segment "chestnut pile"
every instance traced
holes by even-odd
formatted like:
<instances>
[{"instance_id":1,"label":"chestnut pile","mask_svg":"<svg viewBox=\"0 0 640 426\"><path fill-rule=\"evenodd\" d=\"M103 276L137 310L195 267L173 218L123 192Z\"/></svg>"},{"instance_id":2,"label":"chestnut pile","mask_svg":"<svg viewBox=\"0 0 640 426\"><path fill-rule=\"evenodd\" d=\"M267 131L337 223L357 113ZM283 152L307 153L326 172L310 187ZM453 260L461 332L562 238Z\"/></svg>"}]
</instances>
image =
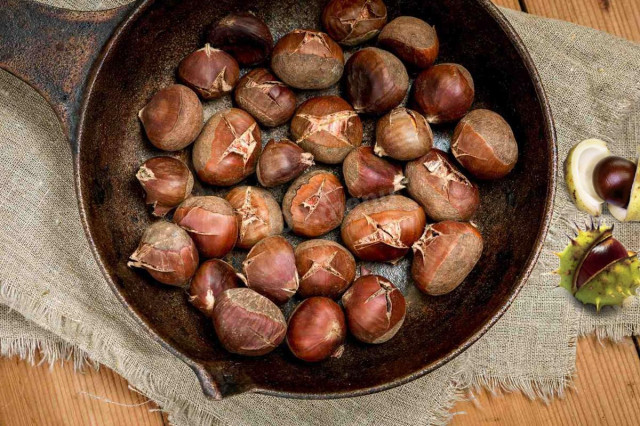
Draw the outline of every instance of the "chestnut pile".
<instances>
[{"instance_id":1,"label":"chestnut pile","mask_svg":"<svg viewBox=\"0 0 640 426\"><path fill-rule=\"evenodd\" d=\"M147 228L128 265L146 270L158 282L187 289L189 302L212 321L220 344L231 353L252 356L266 355L285 341L292 353L301 360L314 362L342 355L347 334L366 344L381 344L394 337L403 324L409 306L401 290L388 279L358 267L357 261L396 263L413 251L411 275L417 288L430 297L448 294L462 283L482 256L483 238L472 221L480 203L480 192L474 180L494 180L509 174L518 160L518 147L510 126L498 113L482 109L471 110L476 95L472 75L462 64L436 63L440 46L435 28L419 18L401 16L387 23L387 9L382 0L329 0L320 19L326 32L296 28L275 42L267 25L251 13L232 14L215 23L206 35L207 44L177 63L177 83L159 90L138 114L149 142L160 150L176 152L191 146L192 167L174 156L159 156L146 160L136 172L154 216L163 218ZM434 147L432 126L456 125L450 144L452 155ZM235 106L216 111L204 124L203 103L232 94ZM290 137L266 141L262 129L287 125ZM377 117L374 142L367 139L363 118ZM238 249L246 251L241 265L231 259ZM347 205L347 195L363 200L353 208ZM354 48L377 37L377 47ZM339 81L344 82L344 98L328 93L338 93ZM314 97L305 91L334 88ZM217 187L216 197L210 193L202 184ZM346 64L343 46L350 49ZM410 108L403 106L409 92ZM338 234L342 241L329 240ZM221 195L219 187L230 188Z\"/></svg>"}]
</instances>

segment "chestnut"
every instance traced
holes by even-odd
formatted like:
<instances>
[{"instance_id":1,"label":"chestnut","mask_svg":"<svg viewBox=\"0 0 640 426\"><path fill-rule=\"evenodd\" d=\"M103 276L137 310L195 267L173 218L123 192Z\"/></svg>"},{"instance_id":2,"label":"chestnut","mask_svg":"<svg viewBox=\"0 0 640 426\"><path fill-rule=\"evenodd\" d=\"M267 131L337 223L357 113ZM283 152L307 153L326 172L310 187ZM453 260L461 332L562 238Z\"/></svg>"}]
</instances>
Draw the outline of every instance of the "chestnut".
<instances>
[{"instance_id":1,"label":"chestnut","mask_svg":"<svg viewBox=\"0 0 640 426\"><path fill-rule=\"evenodd\" d=\"M446 153L437 149L431 149L426 155L408 163L405 169L405 173L408 181L407 188L411 197L423 206L428 216L435 221L452 220L467 221L474 215L479 206L480 198L478 187L467 179L452 163Z\"/></svg>"},{"instance_id":2,"label":"chestnut","mask_svg":"<svg viewBox=\"0 0 640 426\"><path fill-rule=\"evenodd\" d=\"M317 239L304 241L295 248L296 265L300 280L298 295L303 298L315 296L322 296L336 299L348 288L355 276L356 263L350 252L340 244L327 240Z\"/></svg>"},{"instance_id":3,"label":"chestnut","mask_svg":"<svg viewBox=\"0 0 640 426\"><path fill-rule=\"evenodd\" d=\"M345 159L343 165L343 175L350 195L359 198L375 198L391 194L405 188L404 184L406 181L401 166L396 164L391 163L375 155L372 147L364 146L353 150Z\"/></svg>"},{"instance_id":4,"label":"chestnut","mask_svg":"<svg viewBox=\"0 0 640 426\"><path fill-rule=\"evenodd\" d=\"M483 238L476 228L468 223L445 221L428 225L420 239L413 246L414 257L411 272L416 287L426 294L435 296L446 294L454 290L469 274L481 257L483 249Z\"/></svg>"},{"instance_id":5,"label":"chestnut","mask_svg":"<svg viewBox=\"0 0 640 426\"><path fill-rule=\"evenodd\" d=\"M420 112L424 114L429 123L444 123L456 121L462 118L470 108L474 100L475 94L474 82L468 70L459 64L446 63L436 65L420 73L414 83L413 99Z\"/></svg>"},{"instance_id":6,"label":"chestnut","mask_svg":"<svg viewBox=\"0 0 640 426\"><path fill-rule=\"evenodd\" d=\"M401 16L386 24L378 38L378 44L392 52L404 62L416 68L425 69L430 67L434 64L439 52L439 41L434 27L422 20L414 17L406 16Z\"/></svg>"},{"instance_id":7,"label":"chestnut","mask_svg":"<svg viewBox=\"0 0 640 426\"><path fill-rule=\"evenodd\" d=\"M254 172L261 150L261 133L256 121L245 111L235 108L231 108L217 113L210 118L194 145L192 154L194 167L199 178L210 185L229 186L239 182Z\"/></svg>"},{"instance_id":8,"label":"chestnut","mask_svg":"<svg viewBox=\"0 0 640 426\"><path fill-rule=\"evenodd\" d=\"M399 59L392 54L377 48L370 47L355 52L348 60L345 68L346 80L346 89L349 101L358 113L382 114L392 109L400 104L408 91L409 81L407 70Z\"/></svg>"},{"instance_id":9,"label":"chestnut","mask_svg":"<svg viewBox=\"0 0 640 426\"><path fill-rule=\"evenodd\" d=\"M376 130L376 140L374 151L378 156L388 156L394 159L402 161L407 161L415 159L427 153L433 146L433 134L429 125L425 118L416 111L401 107L394 109L377 121Z\"/></svg>"},{"instance_id":10,"label":"chestnut","mask_svg":"<svg viewBox=\"0 0 640 426\"><path fill-rule=\"evenodd\" d=\"M277 76L288 85L300 89L322 89L327 88L338 82L343 74L344 64L344 58L342 50L328 35L322 32L310 30L297 29L282 37L277 43L273 51L271 62L271 67Z\"/></svg>"},{"instance_id":11,"label":"chestnut","mask_svg":"<svg viewBox=\"0 0 640 426\"><path fill-rule=\"evenodd\" d=\"M497 113L483 109L470 111L459 123L455 129L451 145L451 151L460 164L473 176L479 179L498 179L507 175L514 167L518 158L518 147L512 130L508 123Z\"/></svg>"},{"instance_id":12,"label":"chestnut","mask_svg":"<svg viewBox=\"0 0 640 426\"><path fill-rule=\"evenodd\" d=\"M611 204L625 209L629 204L630 200L637 167L635 163L625 158L614 156L607 156L596 164L593 174L593 185L596 192L600 198Z\"/></svg>"},{"instance_id":13,"label":"chestnut","mask_svg":"<svg viewBox=\"0 0 640 426\"><path fill-rule=\"evenodd\" d=\"M222 260L216 259L209 259L201 264L197 270L191 281L189 289L189 302L198 309L205 315L209 317L213 316L213 311L216 297L225 290L240 287L240 280L232 266Z\"/></svg>"},{"instance_id":14,"label":"chestnut","mask_svg":"<svg viewBox=\"0 0 640 426\"><path fill-rule=\"evenodd\" d=\"M366 274L358 278L342 297L342 301L346 314L347 322L350 333L363 342L373 344L380 344L388 341L397 333L404 321L406 313L406 303L403 294L388 280L382 276Z\"/></svg>"},{"instance_id":15,"label":"chestnut","mask_svg":"<svg viewBox=\"0 0 640 426\"><path fill-rule=\"evenodd\" d=\"M238 227L234 211L230 204L224 199L213 196L197 196L189 198L179 205L174 213L173 221L191 235L201 255L206 258L219 258L224 256L233 249L238 237Z\"/></svg>"},{"instance_id":16,"label":"chestnut","mask_svg":"<svg viewBox=\"0 0 640 426\"><path fill-rule=\"evenodd\" d=\"M205 47L194 52L185 57L180 63L178 69L178 78L202 97L203 99L208 100L218 98L230 92L235 86L238 81L239 75L239 68L238 64L234 58L222 50L212 48L208 43Z\"/></svg>"},{"instance_id":17,"label":"chestnut","mask_svg":"<svg viewBox=\"0 0 640 426\"><path fill-rule=\"evenodd\" d=\"M631 255L622 244L612 236L611 231L605 233L602 237L594 242L577 265L578 270L575 272L573 286L578 290L584 286L589 280L614 263L627 258Z\"/></svg>"},{"instance_id":18,"label":"chestnut","mask_svg":"<svg viewBox=\"0 0 640 426\"><path fill-rule=\"evenodd\" d=\"M176 286L185 286L198 268L199 257L195 244L186 232L175 224L164 221L158 221L149 226L144 232L137 248L131 256L127 266L144 269L156 280L164 284Z\"/></svg>"},{"instance_id":19,"label":"chestnut","mask_svg":"<svg viewBox=\"0 0 640 426\"><path fill-rule=\"evenodd\" d=\"M340 358L344 350L344 343L346 336L346 326L344 314L339 305L331 299L323 297L312 297L305 300L298 305L289 318L286 339L288 347L297 358L309 362L316 362L324 360L330 357Z\"/></svg>"},{"instance_id":20,"label":"chestnut","mask_svg":"<svg viewBox=\"0 0 640 426\"><path fill-rule=\"evenodd\" d=\"M259 18L249 13L235 13L226 16L217 23L210 31L207 38L208 42L217 47L229 53L241 64L247 66L259 64L268 58L273 47L273 38L267 25Z\"/></svg>"},{"instance_id":21,"label":"chestnut","mask_svg":"<svg viewBox=\"0 0 640 426\"><path fill-rule=\"evenodd\" d=\"M344 190L340 181L333 173L323 170L317 170L301 176L288 188L283 200L283 213L288 226L298 235L308 237L316 237L324 234L338 227L342 221L346 207L346 202Z\"/></svg>"},{"instance_id":22,"label":"chestnut","mask_svg":"<svg viewBox=\"0 0 640 426\"><path fill-rule=\"evenodd\" d=\"M282 236L271 236L261 240L252 247L243 263L243 278L249 288L263 295L279 305L288 301L296 292L299 286L299 278L297 273L293 248Z\"/></svg>"},{"instance_id":23,"label":"chestnut","mask_svg":"<svg viewBox=\"0 0 640 426\"><path fill-rule=\"evenodd\" d=\"M235 90L235 101L241 108L248 112L262 125L268 127L275 127L285 123L290 119L295 111L296 105L296 97L293 91L275 77L266 68L259 68L251 71L241 78Z\"/></svg>"},{"instance_id":24,"label":"chestnut","mask_svg":"<svg viewBox=\"0 0 640 426\"><path fill-rule=\"evenodd\" d=\"M306 170L314 164L314 158L313 154L305 152L303 149L293 142L287 139L276 141L272 138L265 146L259 159L256 171L258 180L262 186L269 188L277 186L290 181L298 177Z\"/></svg>"},{"instance_id":25,"label":"chestnut","mask_svg":"<svg viewBox=\"0 0 640 426\"><path fill-rule=\"evenodd\" d=\"M146 193L145 202L152 207L152 215L162 217L189 196L192 190L194 181L192 173L186 165L181 161L175 158L169 157L156 157L148 160L143 163L136 174L137 179Z\"/></svg>"},{"instance_id":26,"label":"chestnut","mask_svg":"<svg viewBox=\"0 0 640 426\"><path fill-rule=\"evenodd\" d=\"M348 46L354 46L364 42L376 36L384 26L387 21L387 10L385 5L382 0L332 0L323 8L322 23L328 34L339 43Z\"/></svg>"},{"instance_id":27,"label":"chestnut","mask_svg":"<svg viewBox=\"0 0 640 426\"><path fill-rule=\"evenodd\" d=\"M225 198L233 208L236 214L239 232L239 237L237 242L237 246L245 249L253 247L256 243L265 238L273 235L277 235L283 232L284 225L280 206L271 193L263 189L251 186L234 187L226 196Z\"/></svg>"},{"instance_id":28,"label":"chestnut","mask_svg":"<svg viewBox=\"0 0 640 426\"><path fill-rule=\"evenodd\" d=\"M411 246L420 236L426 223L426 219L424 211L417 203L406 197L398 195L392 195L385 197L363 202L349 212L342 225L341 232L342 239L349 250L362 260L371 261L396 262L408 252Z\"/></svg>"},{"instance_id":29,"label":"chestnut","mask_svg":"<svg viewBox=\"0 0 640 426\"><path fill-rule=\"evenodd\" d=\"M146 134L149 140L156 148L167 151L175 151L183 149L195 140L203 127L203 109L197 94L184 85L175 84L157 91L148 104L138 112L138 116L143 125Z\"/></svg>"},{"instance_id":30,"label":"chestnut","mask_svg":"<svg viewBox=\"0 0 640 426\"><path fill-rule=\"evenodd\" d=\"M286 335L287 327L285 319L279 308L270 300L248 288L227 289L219 295L215 304L212 318L214 327L219 341L226 350L232 353L249 356L257 356L264 355L272 351L281 344Z\"/></svg>"},{"instance_id":31,"label":"chestnut","mask_svg":"<svg viewBox=\"0 0 640 426\"><path fill-rule=\"evenodd\" d=\"M297 143L304 149L313 154L316 161L331 164L339 164L354 147L360 146L363 136L363 125L358 115L346 101L336 96L320 96L309 99L299 106L291 122L291 133Z\"/></svg>"}]
</instances>

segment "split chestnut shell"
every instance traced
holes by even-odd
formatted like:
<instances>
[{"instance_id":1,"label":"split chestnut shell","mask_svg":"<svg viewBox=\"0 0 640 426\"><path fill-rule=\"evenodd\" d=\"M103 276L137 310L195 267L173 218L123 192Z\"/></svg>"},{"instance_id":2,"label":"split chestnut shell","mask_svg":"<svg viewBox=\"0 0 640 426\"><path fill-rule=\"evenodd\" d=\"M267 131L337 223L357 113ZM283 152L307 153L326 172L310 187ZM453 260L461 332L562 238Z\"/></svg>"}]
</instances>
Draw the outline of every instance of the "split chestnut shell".
<instances>
[{"instance_id":1,"label":"split chestnut shell","mask_svg":"<svg viewBox=\"0 0 640 426\"><path fill-rule=\"evenodd\" d=\"M166 157L155 157L148 160L143 163L136 174L136 177L146 193L145 202L152 207L152 215L162 217L190 195L193 187L194 181L193 175L187 166L181 161L175 158Z\"/></svg>"},{"instance_id":2,"label":"split chestnut shell","mask_svg":"<svg viewBox=\"0 0 640 426\"><path fill-rule=\"evenodd\" d=\"M339 244L330 240L316 239L306 241L300 244L295 248L296 266L300 277L299 296L305 298L315 296L322 296L336 299L348 288L355 276L356 264L354 258L348 250Z\"/></svg>"},{"instance_id":3,"label":"split chestnut shell","mask_svg":"<svg viewBox=\"0 0 640 426\"><path fill-rule=\"evenodd\" d=\"M251 248L259 241L269 236L282 234L284 226L281 209L279 205L271 193L261 188L250 186L241 186L232 189L225 198L231 205L236 213L239 231L239 237L236 245L241 248Z\"/></svg>"}]
</instances>

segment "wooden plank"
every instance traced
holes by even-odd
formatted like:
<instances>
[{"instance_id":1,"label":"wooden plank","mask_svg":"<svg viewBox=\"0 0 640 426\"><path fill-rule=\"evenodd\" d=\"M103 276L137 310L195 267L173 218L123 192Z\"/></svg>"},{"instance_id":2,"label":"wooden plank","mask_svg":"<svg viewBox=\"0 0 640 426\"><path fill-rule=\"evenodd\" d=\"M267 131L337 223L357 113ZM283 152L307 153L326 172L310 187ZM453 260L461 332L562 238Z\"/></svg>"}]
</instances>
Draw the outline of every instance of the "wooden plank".
<instances>
[{"instance_id":1,"label":"wooden plank","mask_svg":"<svg viewBox=\"0 0 640 426\"><path fill-rule=\"evenodd\" d=\"M521 10L519 0L493 0L493 3L499 6L507 7L513 9L517 10Z\"/></svg>"}]
</instances>

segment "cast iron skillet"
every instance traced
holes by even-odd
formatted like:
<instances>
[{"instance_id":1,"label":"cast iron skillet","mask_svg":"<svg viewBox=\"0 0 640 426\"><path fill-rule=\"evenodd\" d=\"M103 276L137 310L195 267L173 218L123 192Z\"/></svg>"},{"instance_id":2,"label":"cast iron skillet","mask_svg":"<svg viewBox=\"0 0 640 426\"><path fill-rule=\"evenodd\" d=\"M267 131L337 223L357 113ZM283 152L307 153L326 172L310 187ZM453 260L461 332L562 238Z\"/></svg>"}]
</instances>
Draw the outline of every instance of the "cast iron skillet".
<instances>
[{"instance_id":1,"label":"cast iron skillet","mask_svg":"<svg viewBox=\"0 0 640 426\"><path fill-rule=\"evenodd\" d=\"M385 0L392 18L401 14L417 16L435 25L442 41L440 62L460 62L473 73L477 89L476 107L488 107L502 114L512 126L520 147L520 159L515 171L502 181L481 184L482 206L476 219L486 239L486 249L480 263L462 286L448 296L429 298L418 293L409 282L398 283L409 301L408 316L398 335L386 344L369 347L350 340L343 357L319 364L299 363L283 346L266 357L253 358L231 355L220 348L210 323L186 302L184 291L154 284L146 274L126 268L126 261L150 220L134 175L140 163L157 153L144 138L136 114L158 88L172 83L179 59L201 45L205 27L232 11L252 10L265 19L277 36L297 27L319 27L319 15L324 2L299 2L291 0L241 2L231 0L143 1L116 9L94 13L65 11L25 1L0 0L0 65L38 90L55 109L72 147L80 212L90 245L109 284L126 307L155 339L194 369L206 394L214 398L250 391L287 397L324 398L355 396L387 389L417 378L441 366L469 347L505 312L528 277L539 254L549 224L556 177L555 138L552 119L539 77L518 36L490 0ZM452 127L437 128L438 139L442 144Z\"/></svg>"}]
</instances>

